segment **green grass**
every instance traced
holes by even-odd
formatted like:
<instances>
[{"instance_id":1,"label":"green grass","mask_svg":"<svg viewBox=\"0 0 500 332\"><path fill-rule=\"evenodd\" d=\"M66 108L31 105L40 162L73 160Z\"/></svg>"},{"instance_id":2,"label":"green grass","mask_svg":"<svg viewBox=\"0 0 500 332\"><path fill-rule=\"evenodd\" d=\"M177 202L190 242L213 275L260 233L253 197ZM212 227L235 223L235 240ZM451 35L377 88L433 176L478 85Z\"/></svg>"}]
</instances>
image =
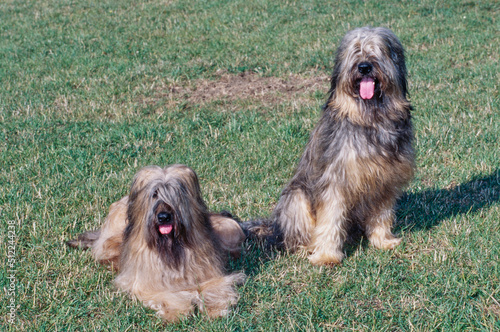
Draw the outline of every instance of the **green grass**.
<instances>
[{"instance_id":1,"label":"green grass","mask_svg":"<svg viewBox=\"0 0 500 332\"><path fill-rule=\"evenodd\" d=\"M0 302L0 321L4 329L37 331L136 330L259 331L286 330L425 331L500 330L500 207L499 16L500 7L496 1L343 1L256 1L8 0L0 2L0 257L8 257L8 224L15 224L15 296L8 296L10 267L5 263L0 284L5 294ZM331 268L312 267L303 256L264 251L257 245L247 244L247 252L230 268L247 272L249 279L239 290L242 297L230 316L212 321L200 314L165 327L153 312L114 289L111 273L93 261L88 253L68 249L63 241L101 224L111 203L126 194L133 174L143 165L181 163L194 167L200 178L204 197L211 210L229 209L243 219L269 216L283 187L289 179L319 114L328 86L302 96L306 104L284 98L272 105L259 99L192 103L181 95L169 94L168 86L184 86L203 80L216 80L220 72L237 74L245 71L284 79L290 75L328 75L333 65L333 53L341 37L351 28L366 25L390 27L400 38L406 49L418 155L416 175L398 204L396 232L405 239L395 251L378 251L362 242L346 247L348 254L342 265ZM15 324L8 323L9 302L13 297L17 307Z\"/></svg>"}]
</instances>

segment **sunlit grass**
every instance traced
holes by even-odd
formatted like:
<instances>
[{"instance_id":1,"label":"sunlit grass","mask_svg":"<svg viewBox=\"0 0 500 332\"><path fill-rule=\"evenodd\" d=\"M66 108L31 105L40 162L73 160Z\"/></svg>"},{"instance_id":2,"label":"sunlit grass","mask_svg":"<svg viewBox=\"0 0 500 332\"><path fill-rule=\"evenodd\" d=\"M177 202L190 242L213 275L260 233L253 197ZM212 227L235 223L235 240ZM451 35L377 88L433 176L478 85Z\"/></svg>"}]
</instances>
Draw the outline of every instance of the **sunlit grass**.
<instances>
[{"instance_id":1,"label":"sunlit grass","mask_svg":"<svg viewBox=\"0 0 500 332\"><path fill-rule=\"evenodd\" d=\"M12 0L0 2L0 185L1 253L8 257L8 222L16 224L16 323L8 324L8 296L2 297L0 317L3 326L12 330L193 330L197 331L246 330L266 331L321 330L389 331L478 330L492 331L500 329L500 245L499 104L498 4L491 1L447 1L438 4L430 1L297 1L138 1L118 0L76 2L69 0L34 1ZM228 317L210 321L201 314L165 327L154 313L121 293L112 284L113 274L94 262L88 253L65 248L64 241L83 231L100 226L111 203L126 194L134 173L143 165L183 163L197 170L205 199L211 210L230 210L243 219L269 216L284 185L289 179L320 112L329 83L301 96L300 104L289 98L279 98L274 105L258 98L193 102L181 94L174 94L167 88L218 79L221 72L236 75L247 72L286 79L290 74L328 76L333 65L333 53L341 36L351 28L367 25L391 27L406 47L417 151L417 174L398 204L396 232L404 238L401 246L388 253L371 248L364 239L346 248L348 254L342 265L331 268L312 267L303 256L266 251L249 242L242 258L229 266L249 274L248 282L239 289L241 300ZM10 272L5 267L0 283L7 296Z\"/></svg>"}]
</instances>

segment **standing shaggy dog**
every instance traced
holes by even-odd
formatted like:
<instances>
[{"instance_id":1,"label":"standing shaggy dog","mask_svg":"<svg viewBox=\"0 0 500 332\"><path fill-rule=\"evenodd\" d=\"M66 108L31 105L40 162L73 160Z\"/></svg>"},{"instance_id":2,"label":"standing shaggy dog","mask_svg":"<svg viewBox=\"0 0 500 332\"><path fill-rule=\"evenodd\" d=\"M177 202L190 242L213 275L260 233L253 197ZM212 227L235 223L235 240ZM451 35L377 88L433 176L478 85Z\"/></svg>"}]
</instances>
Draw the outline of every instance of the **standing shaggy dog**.
<instances>
[{"instance_id":1,"label":"standing shaggy dog","mask_svg":"<svg viewBox=\"0 0 500 332\"><path fill-rule=\"evenodd\" d=\"M359 226L364 232L372 245L378 248L390 249L399 244L401 240L393 236L391 229L395 216L393 209L401 188L409 182L413 175L414 162L413 137L410 111L412 107L407 99L407 81L403 47L395 35L388 29L363 27L347 32L338 49L328 98L322 117L312 133L294 176L282 193L273 217L286 249L293 250L303 246L310 253L309 260L316 265L340 264L344 256L343 245L351 226Z\"/></svg>"},{"instance_id":2,"label":"standing shaggy dog","mask_svg":"<svg viewBox=\"0 0 500 332\"><path fill-rule=\"evenodd\" d=\"M237 254L245 237L239 225L231 217L208 213L206 205L202 199L198 180L194 171L183 165L174 165L163 169L156 166L145 167L137 173L131 186L130 195L111 205L109 213L103 226L99 231L83 233L77 240L67 242L72 247L91 247L94 258L103 263L110 263L118 272L115 282L119 288L133 295L147 306L157 311L159 316L168 321L174 321L181 316L192 313L196 307L211 317L226 315L229 309L239 299L233 285L244 282L244 274L240 273L228 275L224 274L224 264L227 251Z\"/></svg>"}]
</instances>

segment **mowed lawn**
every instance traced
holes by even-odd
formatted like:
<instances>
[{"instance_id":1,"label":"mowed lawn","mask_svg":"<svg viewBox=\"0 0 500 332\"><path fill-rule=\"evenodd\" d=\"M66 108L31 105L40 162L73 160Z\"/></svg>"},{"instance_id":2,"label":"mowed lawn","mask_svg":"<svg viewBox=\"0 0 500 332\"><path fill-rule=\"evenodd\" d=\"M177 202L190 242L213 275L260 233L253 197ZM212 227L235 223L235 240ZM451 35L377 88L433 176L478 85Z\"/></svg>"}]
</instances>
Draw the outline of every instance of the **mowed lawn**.
<instances>
[{"instance_id":1,"label":"mowed lawn","mask_svg":"<svg viewBox=\"0 0 500 332\"><path fill-rule=\"evenodd\" d=\"M192 331L500 331L500 216L499 3L495 1L320 1L296 1L86 0L4 0L0 2L0 252L2 259L0 324L5 331L183 330ZM247 273L247 282L238 289L242 299L227 317L213 320L199 314L165 326L153 311L115 289L112 273L92 260L90 253L70 249L63 243L85 230L97 228L103 222L110 204L127 194L133 175L143 166L183 163L197 170L205 200L212 211L229 210L244 220L269 217L282 189L291 176L325 101L336 47L347 30L366 25L392 28L406 48L417 152L416 175L398 203L395 231L404 241L393 251L374 250L364 238L345 247L347 256L341 265L329 268L311 266L303 255L278 252L247 241L242 258L229 264L228 269Z\"/></svg>"}]
</instances>

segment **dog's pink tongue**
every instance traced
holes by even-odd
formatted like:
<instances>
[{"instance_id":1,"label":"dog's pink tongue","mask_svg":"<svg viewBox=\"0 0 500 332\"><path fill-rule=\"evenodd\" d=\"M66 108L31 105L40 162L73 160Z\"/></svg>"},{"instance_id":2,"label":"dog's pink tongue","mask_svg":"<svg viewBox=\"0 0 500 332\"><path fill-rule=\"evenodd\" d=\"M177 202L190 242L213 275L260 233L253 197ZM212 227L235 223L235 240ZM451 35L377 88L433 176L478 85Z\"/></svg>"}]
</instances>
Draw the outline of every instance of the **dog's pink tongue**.
<instances>
[{"instance_id":1,"label":"dog's pink tongue","mask_svg":"<svg viewBox=\"0 0 500 332\"><path fill-rule=\"evenodd\" d=\"M360 95L362 99L370 99L373 97L375 84L373 78L365 77L361 80L360 87Z\"/></svg>"},{"instance_id":2,"label":"dog's pink tongue","mask_svg":"<svg viewBox=\"0 0 500 332\"><path fill-rule=\"evenodd\" d=\"M159 232L164 235L168 234L172 231L173 227L172 225L159 225Z\"/></svg>"}]
</instances>

